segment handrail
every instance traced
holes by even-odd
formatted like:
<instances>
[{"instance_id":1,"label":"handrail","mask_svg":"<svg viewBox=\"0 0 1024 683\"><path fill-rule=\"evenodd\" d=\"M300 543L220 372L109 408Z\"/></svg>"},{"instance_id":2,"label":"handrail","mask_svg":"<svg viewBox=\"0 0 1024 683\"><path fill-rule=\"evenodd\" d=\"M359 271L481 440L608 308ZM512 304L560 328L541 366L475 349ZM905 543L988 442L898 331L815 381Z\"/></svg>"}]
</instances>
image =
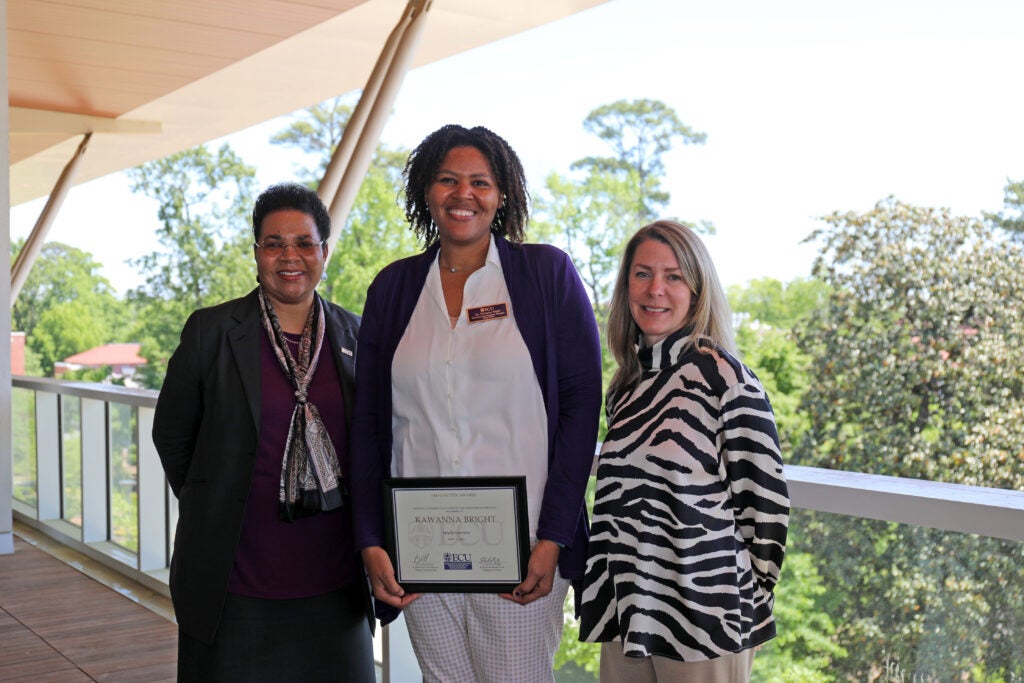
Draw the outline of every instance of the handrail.
<instances>
[{"instance_id":1,"label":"handrail","mask_svg":"<svg viewBox=\"0 0 1024 683\"><path fill-rule=\"evenodd\" d=\"M790 465L785 470L793 507L932 528L960 533L1024 542L1024 492L1018 491L854 472Z\"/></svg>"},{"instance_id":2,"label":"handrail","mask_svg":"<svg viewBox=\"0 0 1024 683\"><path fill-rule=\"evenodd\" d=\"M12 379L12 385L17 388L22 388L111 402L121 403L138 407L146 407L155 408L159 392L155 390L133 388L117 385L110 385L92 382L62 380L53 378L22 376L15 375Z\"/></svg>"},{"instance_id":3,"label":"handrail","mask_svg":"<svg viewBox=\"0 0 1024 683\"><path fill-rule=\"evenodd\" d=\"M927 527L956 532L1024 542L1024 492L1009 490L786 464L785 469L793 507ZM147 408L155 408L159 392L113 385L35 377L14 376L13 387Z\"/></svg>"}]
</instances>

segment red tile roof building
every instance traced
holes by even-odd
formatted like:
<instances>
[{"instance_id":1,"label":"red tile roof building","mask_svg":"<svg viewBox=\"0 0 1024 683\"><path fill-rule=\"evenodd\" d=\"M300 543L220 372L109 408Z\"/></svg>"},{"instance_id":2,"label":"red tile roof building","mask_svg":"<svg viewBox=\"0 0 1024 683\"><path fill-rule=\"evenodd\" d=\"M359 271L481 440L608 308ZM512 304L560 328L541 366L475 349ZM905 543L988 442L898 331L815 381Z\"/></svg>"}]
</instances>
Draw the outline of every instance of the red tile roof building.
<instances>
[{"instance_id":1,"label":"red tile roof building","mask_svg":"<svg viewBox=\"0 0 1024 683\"><path fill-rule=\"evenodd\" d=\"M134 372L135 368L147 364L146 359L138 355L142 345L138 343L115 343L95 347L86 351L67 357L62 361L54 364L54 376L58 377L66 371L91 368L110 367L114 377L130 377Z\"/></svg>"}]
</instances>

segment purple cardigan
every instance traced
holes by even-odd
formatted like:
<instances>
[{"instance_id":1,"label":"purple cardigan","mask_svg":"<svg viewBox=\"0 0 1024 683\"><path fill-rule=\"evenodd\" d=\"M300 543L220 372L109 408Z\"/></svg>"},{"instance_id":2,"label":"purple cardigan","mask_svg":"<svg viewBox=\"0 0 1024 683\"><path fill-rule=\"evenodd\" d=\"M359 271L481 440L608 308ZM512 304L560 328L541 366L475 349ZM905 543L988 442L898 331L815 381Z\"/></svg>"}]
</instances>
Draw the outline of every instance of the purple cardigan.
<instances>
[{"instance_id":1,"label":"purple cardigan","mask_svg":"<svg viewBox=\"0 0 1024 683\"><path fill-rule=\"evenodd\" d=\"M584 496L594 457L601 401L601 348L592 307L570 257L553 246L534 244L514 245L496 236L496 242L517 325L530 353L545 404L548 427L548 474L536 537L564 545L558 564L563 578L576 579L583 577L589 533ZM392 425L391 366L394 353L410 319L438 249L436 242L423 253L392 263L380 272L369 288L359 336L351 459L351 492L355 517L355 548L384 545L382 480L391 474Z\"/></svg>"}]
</instances>

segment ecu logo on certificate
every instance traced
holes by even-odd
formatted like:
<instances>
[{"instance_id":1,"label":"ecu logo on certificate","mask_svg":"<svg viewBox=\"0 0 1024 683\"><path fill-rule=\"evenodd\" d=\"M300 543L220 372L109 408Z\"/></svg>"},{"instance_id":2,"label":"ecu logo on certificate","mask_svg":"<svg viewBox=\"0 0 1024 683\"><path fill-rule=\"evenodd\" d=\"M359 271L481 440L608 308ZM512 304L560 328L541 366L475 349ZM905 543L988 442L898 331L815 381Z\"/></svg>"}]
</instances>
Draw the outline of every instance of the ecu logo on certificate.
<instances>
[{"instance_id":1,"label":"ecu logo on certificate","mask_svg":"<svg viewBox=\"0 0 1024 683\"><path fill-rule=\"evenodd\" d=\"M526 484L525 476L493 477L394 478L385 480L384 488L387 547L399 582L407 592L480 592L509 593L525 579L529 554L529 539Z\"/></svg>"}]
</instances>

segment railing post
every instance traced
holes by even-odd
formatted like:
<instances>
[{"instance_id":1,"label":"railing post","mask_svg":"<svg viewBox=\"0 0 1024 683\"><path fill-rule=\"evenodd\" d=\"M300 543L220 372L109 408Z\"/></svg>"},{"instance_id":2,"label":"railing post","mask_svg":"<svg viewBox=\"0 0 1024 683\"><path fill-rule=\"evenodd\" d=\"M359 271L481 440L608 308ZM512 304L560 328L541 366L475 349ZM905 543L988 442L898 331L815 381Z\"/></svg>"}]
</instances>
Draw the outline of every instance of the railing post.
<instances>
[{"instance_id":1,"label":"railing post","mask_svg":"<svg viewBox=\"0 0 1024 683\"><path fill-rule=\"evenodd\" d=\"M153 408L137 407L138 479L138 520L139 542L138 558L140 571L151 571L164 569L168 565L167 546L167 487L163 469L151 436L154 412Z\"/></svg>"},{"instance_id":2,"label":"railing post","mask_svg":"<svg viewBox=\"0 0 1024 683\"><path fill-rule=\"evenodd\" d=\"M109 483L107 479L107 436L108 428L105 402L97 399L81 398L82 442L82 539L84 543L104 542L108 540L108 497Z\"/></svg>"},{"instance_id":3,"label":"railing post","mask_svg":"<svg viewBox=\"0 0 1024 683\"><path fill-rule=\"evenodd\" d=\"M384 674L383 683L399 683L405 681L422 680L422 675L412 647L404 616L400 614L398 618L382 629L383 644L382 649L382 667Z\"/></svg>"},{"instance_id":4,"label":"railing post","mask_svg":"<svg viewBox=\"0 0 1024 683\"><path fill-rule=\"evenodd\" d=\"M36 391L35 395L36 427L36 460L37 520L54 520L61 518L61 498L62 490L59 441L60 425L58 405L60 394Z\"/></svg>"}]
</instances>

